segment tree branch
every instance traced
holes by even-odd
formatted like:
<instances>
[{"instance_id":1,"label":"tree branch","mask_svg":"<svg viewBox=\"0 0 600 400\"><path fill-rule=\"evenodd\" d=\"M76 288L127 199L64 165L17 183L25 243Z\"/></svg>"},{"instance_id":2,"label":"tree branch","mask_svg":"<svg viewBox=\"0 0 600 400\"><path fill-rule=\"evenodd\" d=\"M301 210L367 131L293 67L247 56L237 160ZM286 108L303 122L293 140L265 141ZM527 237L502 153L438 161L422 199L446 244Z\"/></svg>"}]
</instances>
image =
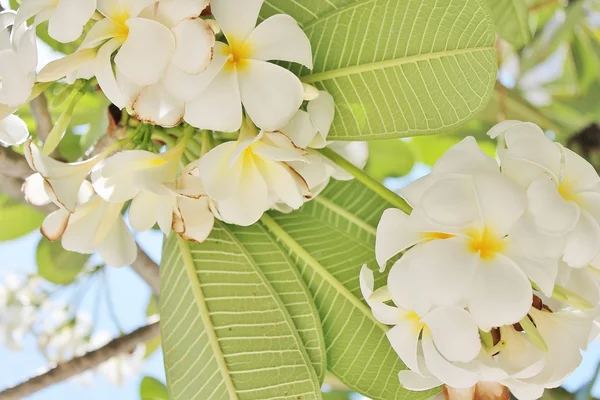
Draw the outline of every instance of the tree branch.
<instances>
[{"instance_id":1,"label":"tree branch","mask_svg":"<svg viewBox=\"0 0 600 400\"><path fill-rule=\"evenodd\" d=\"M31 112L35 120L36 124L36 128L37 136L43 141L45 141L52 129L53 125L52 118L50 113L46 95L42 93L32 100L29 104Z\"/></svg>"},{"instance_id":2,"label":"tree branch","mask_svg":"<svg viewBox=\"0 0 600 400\"><path fill-rule=\"evenodd\" d=\"M23 180L18 178L7 176L0 174L0 193L6 194L14 200L20 203L27 204L41 211L45 214L48 214L56 210L57 208L54 204L50 204L42 206L35 206L27 203L25 199L21 189L24 182Z\"/></svg>"},{"instance_id":3,"label":"tree branch","mask_svg":"<svg viewBox=\"0 0 600 400\"><path fill-rule=\"evenodd\" d=\"M138 254L136 260L131 264L131 268L147 283L152 290L153 294L157 296L160 294L160 273L158 265L147 255L138 243Z\"/></svg>"},{"instance_id":4,"label":"tree branch","mask_svg":"<svg viewBox=\"0 0 600 400\"><path fill-rule=\"evenodd\" d=\"M0 174L8 177L19 178L23 180L34 173L23 156L15 152L9 148L7 148L0 146Z\"/></svg>"},{"instance_id":5,"label":"tree branch","mask_svg":"<svg viewBox=\"0 0 600 400\"><path fill-rule=\"evenodd\" d=\"M85 371L96 367L114 357L132 351L136 345L147 341L159 335L159 323L157 322L138 329L127 335L116 338L103 347L76 358L64 363L58 365L46 372L13 387L0 392L0 400L18 400L30 395L57 383L64 381Z\"/></svg>"}]
</instances>

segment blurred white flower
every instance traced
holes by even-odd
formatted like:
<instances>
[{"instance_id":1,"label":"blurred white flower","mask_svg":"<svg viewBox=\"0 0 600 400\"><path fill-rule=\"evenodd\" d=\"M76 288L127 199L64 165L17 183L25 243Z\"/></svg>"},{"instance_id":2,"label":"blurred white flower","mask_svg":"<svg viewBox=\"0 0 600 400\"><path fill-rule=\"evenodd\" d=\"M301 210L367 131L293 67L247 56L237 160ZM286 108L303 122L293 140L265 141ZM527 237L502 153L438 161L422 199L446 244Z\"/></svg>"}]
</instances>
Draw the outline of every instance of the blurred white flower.
<instances>
[{"instance_id":1,"label":"blurred white flower","mask_svg":"<svg viewBox=\"0 0 600 400\"><path fill-rule=\"evenodd\" d=\"M128 380L137 376L144 364L146 348L145 344L138 344L131 352L118 355L103 363L96 368L96 372L101 375L113 385L121 386L127 383ZM113 339L109 332L101 331L92 335L89 345L88 352L104 346Z\"/></svg>"},{"instance_id":2,"label":"blurred white flower","mask_svg":"<svg viewBox=\"0 0 600 400\"><path fill-rule=\"evenodd\" d=\"M7 146L16 146L25 142L29 136L29 131L27 126L23 120L16 115L12 114L0 120L0 145Z\"/></svg>"}]
</instances>

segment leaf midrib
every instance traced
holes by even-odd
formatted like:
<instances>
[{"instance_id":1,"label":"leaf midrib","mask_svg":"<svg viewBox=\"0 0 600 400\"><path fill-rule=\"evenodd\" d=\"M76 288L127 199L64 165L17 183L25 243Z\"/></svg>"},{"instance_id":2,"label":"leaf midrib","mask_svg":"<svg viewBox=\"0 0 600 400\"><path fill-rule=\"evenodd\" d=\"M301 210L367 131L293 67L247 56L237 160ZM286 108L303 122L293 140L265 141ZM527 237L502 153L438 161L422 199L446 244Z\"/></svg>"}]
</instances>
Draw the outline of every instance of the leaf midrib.
<instances>
[{"instance_id":1,"label":"leaf midrib","mask_svg":"<svg viewBox=\"0 0 600 400\"><path fill-rule=\"evenodd\" d=\"M422 54L369 63L348 67L334 69L301 77L302 82L307 83L313 83L361 73L370 72L382 69L395 67L406 64L414 63L458 55L469 54L487 51L495 51L494 46L487 46L485 47L478 47L465 49L449 50Z\"/></svg>"},{"instance_id":2,"label":"leaf midrib","mask_svg":"<svg viewBox=\"0 0 600 400\"><path fill-rule=\"evenodd\" d=\"M330 284L348 301L365 315L369 319L385 333L391 328L376 320L370 309L355 296L329 272L282 228L273 218L264 213L260 221L265 225L268 230L284 243L293 251L295 255L302 259L306 263L313 268L314 271Z\"/></svg>"},{"instance_id":3,"label":"leaf midrib","mask_svg":"<svg viewBox=\"0 0 600 400\"><path fill-rule=\"evenodd\" d=\"M231 400L238 400L237 391L229 373L229 371L214 328L200 283L191 252L189 247L189 243L182 238L178 236L179 245L188 278L191 284L196 304L199 310L202 321L208 336L211 347Z\"/></svg>"}]
</instances>

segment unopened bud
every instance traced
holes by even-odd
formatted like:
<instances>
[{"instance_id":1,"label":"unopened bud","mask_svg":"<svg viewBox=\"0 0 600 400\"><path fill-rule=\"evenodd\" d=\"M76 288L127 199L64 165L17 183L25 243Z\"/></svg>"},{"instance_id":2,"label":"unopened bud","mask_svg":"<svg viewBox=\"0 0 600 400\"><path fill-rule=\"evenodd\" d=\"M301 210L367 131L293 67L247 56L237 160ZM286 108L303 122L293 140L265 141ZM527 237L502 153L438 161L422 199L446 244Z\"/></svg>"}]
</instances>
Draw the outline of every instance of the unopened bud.
<instances>
[{"instance_id":1,"label":"unopened bud","mask_svg":"<svg viewBox=\"0 0 600 400\"><path fill-rule=\"evenodd\" d=\"M310 101L314 100L319 97L319 92L317 88L311 85L304 83L303 82L304 96L303 100L306 101Z\"/></svg>"}]
</instances>

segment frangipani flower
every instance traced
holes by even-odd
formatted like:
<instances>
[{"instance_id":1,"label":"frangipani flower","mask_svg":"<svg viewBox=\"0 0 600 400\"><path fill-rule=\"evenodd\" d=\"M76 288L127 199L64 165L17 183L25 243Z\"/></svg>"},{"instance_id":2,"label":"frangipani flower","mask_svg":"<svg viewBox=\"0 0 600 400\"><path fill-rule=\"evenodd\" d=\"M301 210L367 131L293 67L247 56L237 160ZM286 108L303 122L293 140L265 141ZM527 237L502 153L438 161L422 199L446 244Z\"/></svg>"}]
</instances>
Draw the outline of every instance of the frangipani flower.
<instances>
[{"instance_id":1,"label":"frangipani flower","mask_svg":"<svg viewBox=\"0 0 600 400\"><path fill-rule=\"evenodd\" d=\"M32 139L28 139L24 146L24 154L31 168L43 178L43 186L35 184L29 188L31 181L26 181L24 190L27 198L31 199L33 204L40 204L46 197L50 197L54 203L70 212L74 212L78 201L78 195L84 181L89 174L93 167L97 165L106 155L106 153L100 154L85 161L73 163L65 163L57 161L43 154L38 147L34 144Z\"/></svg>"},{"instance_id":2,"label":"frangipani flower","mask_svg":"<svg viewBox=\"0 0 600 400\"><path fill-rule=\"evenodd\" d=\"M224 221L245 226L251 225L260 219L263 213L277 202L281 202L296 210L303 205L305 198L310 197L309 189L302 177L286 163L292 161L305 162L305 151L297 148L285 135L279 132L261 132L257 134L255 129L245 124L238 140L221 144L202 157L198 165L198 171L207 194L215 201L218 212Z\"/></svg>"},{"instance_id":3,"label":"frangipani flower","mask_svg":"<svg viewBox=\"0 0 600 400\"><path fill-rule=\"evenodd\" d=\"M545 234L565 235L565 246L563 260L573 267L582 267L588 264L600 251L600 178L592 165L572 151L550 140L536 124L513 121L506 121L491 130L489 134L494 138L501 134L507 149L501 149L502 167L503 173L520 183L526 189L529 203L529 211L536 226Z\"/></svg>"},{"instance_id":4,"label":"frangipani flower","mask_svg":"<svg viewBox=\"0 0 600 400\"><path fill-rule=\"evenodd\" d=\"M383 303L388 298L373 299L373 290L374 280L372 271L363 265L360 278L362 294L373 311L374 316L382 323L395 326L387 334L389 341L407 367L416 374L429 371L439 380L453 387L472 387L479 379L478 375L453 365L453 362L470 362L480 353L481 345L477 327L468 312L459 307L442 307L434 308L419 295L419 285L404 271L388 278L388 289L395 306L390 306ZM400 378L403 385L403 373Z\"/></svg>"},{"instance_id":5,"label":"frangipani flower","mask_svg":"<svg viewBox=\"0 0 600 400\"><path fill-rule=\"evenodd\" d=\"M282 127L289 121L302 104L304 93L302 83L292 72L266 61L273 60L296 62L312 69L312 54L309 40L291 16L281 14L270 17L255 28L257 19L264 0L212 0L211 10L227 39L228 44L217 42L214 48L214 58L209 68L201 75L191 75L175 71L167 77L167 87L187 95L181 99L187 101L184 119L197 128L231 132L239 130L242 123L242 105L254 123L262 129L272 131Z\"/></svg>"},{"instance_id":6,"label":"frangipani flower","mask_svg":"<svg viewBox=\"0 0 600 400\"><path fill-rule=\"evenodd\" d=\"M29 136L29 131L24 121L14 114L6 117L0 120L0 145L9 146L16 146L25 142Z\"/></svg>"},{"instance_id":7,"label":"frangipani flower","mask_svg":"<svg viewBox=\"0 0 600 400\"><path fill-rule=\"evenodd\" d=\"M49 36L58 41L64 43L75 41L81 36L84 27L95 13L96 9L96 0L24 0L21 4L17 13L15 25L20 26L33 17L35 17L34 26L49 20L48 31Z\"/></svg>"},{"instance_id":8,"label":"frangipani flower","mask_svg":"<svg viewBox=\"0 0 600 400\"><path fill-rule=\"evenodd\" d=\"M35 79L35 71L38 63L36 36L34 27L27 28L26 24L20 25L14 25L16 14L12 11L2 11L0 15L0 79L3 83L0 87L0 103L9 107L7 114L14 112L16 108L27 102L31 94Z\"/></svg>"}]
</instances>

